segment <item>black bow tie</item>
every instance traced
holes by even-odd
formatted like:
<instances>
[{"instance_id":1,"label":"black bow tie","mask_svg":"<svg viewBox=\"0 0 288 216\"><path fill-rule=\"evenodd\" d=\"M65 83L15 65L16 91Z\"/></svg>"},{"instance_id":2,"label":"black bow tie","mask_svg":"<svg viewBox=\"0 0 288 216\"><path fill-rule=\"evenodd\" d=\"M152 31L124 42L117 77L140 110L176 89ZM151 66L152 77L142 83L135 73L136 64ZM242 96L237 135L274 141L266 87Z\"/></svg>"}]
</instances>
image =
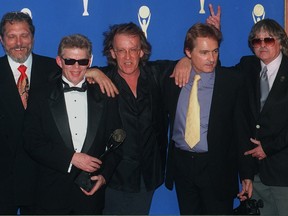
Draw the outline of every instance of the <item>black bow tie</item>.
<instances>
[{"instance_id":1,"label":"black bow tie","mask_svg":"<svg viewBox=\"0 0 288 216\"><path fill-rule=\"evenodd\" d=\"M85 81L82 85L82 87L74 87L76 86L70 87L66 82L62 81L64 85L63 89L65 94L65 92L75 91L84 92L87 90L87 82Z\"/></svg>"}]
</instances>

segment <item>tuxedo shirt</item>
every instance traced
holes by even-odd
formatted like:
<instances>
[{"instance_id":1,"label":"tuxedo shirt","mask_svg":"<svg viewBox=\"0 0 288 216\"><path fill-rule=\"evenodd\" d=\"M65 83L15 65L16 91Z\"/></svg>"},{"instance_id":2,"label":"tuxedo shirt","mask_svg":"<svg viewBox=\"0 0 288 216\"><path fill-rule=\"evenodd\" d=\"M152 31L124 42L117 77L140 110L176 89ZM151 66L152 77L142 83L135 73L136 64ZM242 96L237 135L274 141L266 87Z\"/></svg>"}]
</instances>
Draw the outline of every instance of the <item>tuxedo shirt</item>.
<instances>
[{"instance_id":1,"label":"tuxedo shirt","mask_svg":"<svg viewBox=\"0 0 288 216\"><path fill-rule=\"evenodd\" d=\"M87 129L88 116L87 103L87 91L83 92L75 91L64 92L65 103L67 111L68 118L74 149L77 152L81 152L85 140ZM70 87L74 85L67 80L63 75L62 78ZM84 79L75 86L80 88L85 81L85 79Z\"/></svg>"}]
</instances>

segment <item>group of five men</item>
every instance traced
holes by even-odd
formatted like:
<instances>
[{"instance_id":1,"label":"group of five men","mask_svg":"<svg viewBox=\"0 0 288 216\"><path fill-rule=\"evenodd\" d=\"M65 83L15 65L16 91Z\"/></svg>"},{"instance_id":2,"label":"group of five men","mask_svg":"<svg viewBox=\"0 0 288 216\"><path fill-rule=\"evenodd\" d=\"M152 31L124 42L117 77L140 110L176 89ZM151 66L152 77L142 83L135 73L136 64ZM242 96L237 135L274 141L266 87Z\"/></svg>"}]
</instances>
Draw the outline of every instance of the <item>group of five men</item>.
<instances>
[{"instance_id":1,"label":"group of five men","mask_svg":"<svg viewBox=\"0 0 288 216\"><path fill-rule=\"evenodd\" d=\"M2 176L1 183L0 214L16 214L19 207L21 214L105 214L148 214L155 189L163 183L166 174L166 186L170 189L175 185L181 214L233 214L233 200L238 192L238 173L242 182L242 190L238 195L241 201L251 197L253 180L253 196L264 200L263 214L284 214L287 209L287 175L285 171L288 166L286 159L288 139L286 108L288 104L287 66L287 36L281 25L270 19L263 20L254 25L249 36L249 44L255 56L243 57L237 66L229 68L221 67L219 63L219 48L222 37L220 30L220 7L216 15L210 5L211 16L207 20L208 24L195 24L187 32L184 45L185 56L177 66L185 70L172 73L177 61L162 61L148 62L151 51L151 47L141 29L133 23L114 25L105 34L103 54L107 57L109 66L102 69L114 85L97 69L89 69L93 47L87 37L77 34L64 37L59 44L57 60L32 53L35 29L29 15L19 12L8 13L3 16L0 26L1 41L7 55L0 58L0 87L2 94L0 101L0 127ZM186 119L193 89L197 89L197 99L200 110L198 124L199 138L192 147L186 138ZM100 157L104 152L111 133L117 128L123 128L127 135L123 145L101 162ZM90 192L75 184L75 180L81 171L95 174L90 178L97 183ZM261 70L267 66L268 91L264 100ZM116 85L119 92L115 99L106 97L100 90L113 94ZM170 139L166 172L165 174L168 124ZM101 86L87 83L86 77L92 77ZM186 73L186 80L179 83L178 73ZM177 86L171 76L176 76Z\"/></svg>"}]
</instances>

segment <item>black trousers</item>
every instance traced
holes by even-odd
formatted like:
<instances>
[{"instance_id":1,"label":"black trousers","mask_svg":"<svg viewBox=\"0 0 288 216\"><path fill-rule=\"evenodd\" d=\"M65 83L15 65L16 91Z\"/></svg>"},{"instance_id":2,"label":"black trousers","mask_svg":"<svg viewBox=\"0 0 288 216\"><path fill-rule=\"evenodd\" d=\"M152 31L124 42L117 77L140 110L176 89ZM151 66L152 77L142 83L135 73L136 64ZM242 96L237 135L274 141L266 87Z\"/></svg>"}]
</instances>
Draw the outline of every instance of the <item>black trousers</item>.
<instances>
[{"instance_id":1,"label":"black trousers","mask_svg":"<svg viewBox=\"0 0 288 216\"><path fill-rule=\"evenodd\" d=\"M208 153L196 153L184 151L179 149L175 148L175 183L177 196L181 215L233 215L233 198L228 198L225 200L219 200L219 199L214 189L213 178L212 180L209 174L209 159Z\"/></svg>"},{"instance_id":2,"label":"black trousers","mask_svg":"<svg viewBox=\"0 0 288 216\"><path fill-rule=\"evenodd\" d=\"M133 193L131 192L119 191L108 187L106 188L105 199L105 207L103 213L105 215L148 215L150 211L150 208L154 192L154 190L150 191L146 191L144 181L142 177L141 179L141 190L142 191Z\"/></svg>"}]
</instances>

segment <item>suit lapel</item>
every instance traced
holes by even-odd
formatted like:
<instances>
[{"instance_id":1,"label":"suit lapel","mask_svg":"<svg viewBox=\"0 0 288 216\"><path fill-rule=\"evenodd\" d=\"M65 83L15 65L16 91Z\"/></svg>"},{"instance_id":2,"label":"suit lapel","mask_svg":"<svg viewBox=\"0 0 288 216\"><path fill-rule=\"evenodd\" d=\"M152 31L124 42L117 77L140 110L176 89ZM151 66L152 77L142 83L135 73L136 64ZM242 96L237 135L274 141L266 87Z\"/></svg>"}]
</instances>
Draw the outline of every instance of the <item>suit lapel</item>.
<instances>
[{"instance_id":1,"label":"suit lapel","mask_svg":"<svg viewBox=\"0 0 288 216\"><path fill-rule=\"evenodd\" d=\"M209 115L208 125L207 140L208 138L209 140L211 132L210 134L209 132L214 130L209 128L214 126L217 125L217 118L218 108L220 108L219 103L221 97L223 97L224 96L220 93L224 91L220 91L223 87L224 86L221 77L222 75L220 70L220 73L218 67L216 67L215 70L215 77L211 103ZM208 140L208 144L210 143Z\"/></svg>"},{"instance_id":2,"label":"suit lapel","mask_svg":"<svg viewBox=\"0 0 288 216\"><path fill-rule=\"evenodd\" d=\"M270 91L266 101L263 107L261 114L263 114L268 110L272 108L273 110L273 105L277 104L277 102L278 98L286 98L287 91L288 85L288 59L283 55L282 61L275 79L272 87Z\"/></svg>"},{"instance_id":3,"label":"suit lapel","mask_svg":"<svg viewBox=\"0 0 288 216\"><path fill-rule=\"evenodd\" d=\"M59 79L56 84L56 86L52 91L50 95L50 98L49 105L52 115L57 126L59 132L63 140L63 141L68 148L73 149L73 143L71 135L66 107L65 102L62 84L61 80Z\"/></svg>"},{"instance_id":4,"label":"suit lapel","mask_svg":"<svg viewBox=\"0 0 288 216\"><path fill-rule=\"evenodd\" d=\"M257 58L257 62L254 63L251 70L247 72L249 73L247 77L248 77L248 84L249 82L248 93L249 99L250 109L252 112L255 119L259 116L260 110L260 96L261 98L260 89L260 75L261 67L260 62Z\"/></svg>"},{"instance_id":5,"label":"suit lapel","mask_svg":"<svg viewBox=\"0 0 288 216\"><path fill-rule=\"evenodd\" d=\"M0 74L0 105L2 106L0 110L0 119L4 117L6 119L5 115L9 115L8 116L7 118L11 119L15 131L21 131L22 129L22 123L24 119L25 110L21 101L12 70L8 62L7 56L5 56L0 58L0 65L1 69ZM16 152L17 147L16 142L12 142L9 146L13 152ZM3 109L5 113L1 113L1 109Z\"/></svg>"},{"instance_id":6,"label":"suit lapel","mask_svg":"<svg viewBox=\"0 0 288 216\"><path fill-rule=\"evenodd\" d=\"M11 111L12 114L17 116L18 114L23 115L24 113L24 108L22 104L13 74L13 73L8 62L7 56L1 58L0 63L1 67L0 80L0 88L2 89L1 93L2 92L1 96L3 100L5 106L7 106L7 109Z\"/></svg>"},{"instance_id":7,"label":"suit lapel","mask_svg":"<svg viewBox=\"0 0 288 216\"><path fill-rule=\"evenodd\" d=\"M86 137L81 152L86 153L88 152L92 145L94 141L99 128L101 126L100 123L101 117L103 113L104 101L100 101L97 97L96 92L94 88L88 85L87 94L88 104L87 102L88 108L88 121Z\"/></svg>"}]
</instances>

